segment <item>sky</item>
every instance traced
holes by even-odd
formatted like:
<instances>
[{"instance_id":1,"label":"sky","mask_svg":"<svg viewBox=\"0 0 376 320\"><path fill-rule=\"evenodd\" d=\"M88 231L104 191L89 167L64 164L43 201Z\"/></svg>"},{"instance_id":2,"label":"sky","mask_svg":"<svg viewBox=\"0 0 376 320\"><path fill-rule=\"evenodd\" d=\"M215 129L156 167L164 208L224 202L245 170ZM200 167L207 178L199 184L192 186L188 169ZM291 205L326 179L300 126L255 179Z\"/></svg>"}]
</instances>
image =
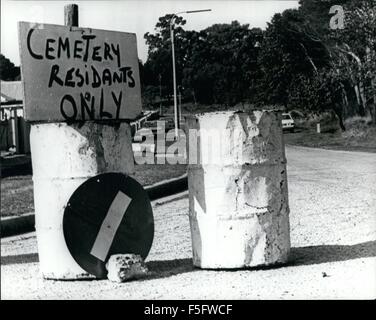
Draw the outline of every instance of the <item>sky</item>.
<instances>
[{"instance_id":1,"label":"sky","mask_svg":"<svg viewBox=\"0 0 376 320\"><path fill-rule=\"evenodd\" d=\"M200 31L216 23L230 23L236 19L243 24L250 24L250 27L256 27L265 28L267 24L275 13L284 11L285 9L298 7L298 0L280 0L276 1L262 0L255 1L247 0L234 1L226 0L163 0L139 0L95 1L91 0L81 1L67 1L53 0L35 1L1 0L1 53L11 60L15 65L19 65L19 54L17 22L22 21L57 24L64 24L64 5L72 3L76 3L79 7L79 26L92 28L136 33L138 54L140 59L145 62L147 58L147 46L143 37L146 32L153 32L159 17L169 13L173 13L190 10L211 9L213 11L190 14L181 14L187 21L184 29Z\"/></svg>"}]
</instances>

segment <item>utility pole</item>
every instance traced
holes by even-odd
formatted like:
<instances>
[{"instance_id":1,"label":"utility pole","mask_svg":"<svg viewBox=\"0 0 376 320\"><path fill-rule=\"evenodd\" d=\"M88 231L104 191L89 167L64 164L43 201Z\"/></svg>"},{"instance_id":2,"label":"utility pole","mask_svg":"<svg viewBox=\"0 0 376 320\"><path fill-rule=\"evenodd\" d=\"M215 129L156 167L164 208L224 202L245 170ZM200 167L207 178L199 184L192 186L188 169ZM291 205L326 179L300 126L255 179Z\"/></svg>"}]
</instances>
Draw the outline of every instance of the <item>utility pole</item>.
<instances>
[{"instance_id":1,"label":"utility pole","mask_svg":"<svg viewBox=\"0 0 376 320\"><path fill-rule=\"evenodd\" d=\"M177 94L176 73L175 55L174 38L174 26L175 20L178 14L186 13L187 14L211 11L211 9L206 9L202 10L193 10L175 13L172 16L170 22L170 34L172 49L172 55L173 77L173 82L174 104L174 115L175 135L175 139L178 139L179 133L179 126L180 128L179 121L178 109L177 100Z\"/></svg>"},{"instance_id":2,"label":"utility pole","mask_svg":"<svg viewBox=\"0 0 376 320\"><path fill-rule=\"evenodd\" d=\"M159 87L160 103L160 116L164 115L163 114L162 105L162 87L161 83L162 77L160 73L159 76Z\"/></svg>"}]
</instances>

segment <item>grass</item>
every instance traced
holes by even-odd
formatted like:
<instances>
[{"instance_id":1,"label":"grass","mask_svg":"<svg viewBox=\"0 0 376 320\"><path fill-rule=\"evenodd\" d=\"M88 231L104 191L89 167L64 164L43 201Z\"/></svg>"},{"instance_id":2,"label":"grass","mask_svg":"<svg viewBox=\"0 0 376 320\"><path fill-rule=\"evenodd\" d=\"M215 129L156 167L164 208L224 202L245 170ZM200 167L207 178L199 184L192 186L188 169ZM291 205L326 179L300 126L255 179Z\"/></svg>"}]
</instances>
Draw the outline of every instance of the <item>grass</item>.
<instances>
[{"instance_id":1,"label":"grass","mask_svg":"<svg viewBox=\"0 0 376 320\"><path fill-rule=\"evenodd\" d=\"M32 174L28 174L23 176L19 175L6 177L1 179L1 217L17 216L34 211ZM138 182L144 186L150 185L163 180L180 176L186 173L186 165L172 165L167 164L163 165L135 165L135 173L133 176Z\"/></svg>"},{"instance_id":2,"label":"grass","mask_svg":"<svg viewBox=\"0 0 376 320\"><path fill-rule=\"evenodd\" d=\"M12 215L17 216L34 211L33 196L33 185L31 175L26 175L24 176L13 176L1 179L1 217L10 216Z\"/></svg>"},{"instance_id":3,"label":"grass","mask_svg":"<svg viewBox=\"0 0 376 320\"><path fill-rule=\"evenodd\" d=\"M137 181L144 186L150 185L164 180L180 176L186 173L187 166L179 164L177 165L163 164L165 165L155 164L147 164L143 165L135 165L135 174L134 176Z\"/></svg>"},{"instance_id":4,"label":"grass","mask_svg":"<svg viewBox=\"0 0 376 320\"><path fill-rule=\"evenodd\" d=\"M351 151L360 151L376 153L376 127L369 125L369 119L365 118L356 117L346 120L345 123L346 131L342 132L335 123L326 122L322 128L321 133L317 133L315 128L310 122L301 123L294 133L285 133L284 135L285 143L292 145L329 149Z\"/></svg>"}]
</instances>

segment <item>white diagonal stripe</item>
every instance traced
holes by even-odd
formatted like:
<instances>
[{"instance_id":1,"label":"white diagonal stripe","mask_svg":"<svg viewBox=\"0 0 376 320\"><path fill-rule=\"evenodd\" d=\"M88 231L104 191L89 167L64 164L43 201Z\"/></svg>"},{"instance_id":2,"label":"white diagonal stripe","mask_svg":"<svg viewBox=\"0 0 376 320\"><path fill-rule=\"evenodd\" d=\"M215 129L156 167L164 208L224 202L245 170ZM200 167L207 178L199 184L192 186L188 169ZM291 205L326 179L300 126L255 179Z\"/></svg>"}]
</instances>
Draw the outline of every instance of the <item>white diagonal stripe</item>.
<instances>
[{"instance_id":1,"label":"white diagonal stripe","mask_svg":"<svg viewBox=\"0 0 376 320\"><path fill-rule=\"evenodd\" d=\"M113 201L102 224L93 246L90 253L92 255L104 262L106 258L112 243L117 230L128 207L132 199L125 194L123 192L119 191Z\"/></svg>"}]
</instances>

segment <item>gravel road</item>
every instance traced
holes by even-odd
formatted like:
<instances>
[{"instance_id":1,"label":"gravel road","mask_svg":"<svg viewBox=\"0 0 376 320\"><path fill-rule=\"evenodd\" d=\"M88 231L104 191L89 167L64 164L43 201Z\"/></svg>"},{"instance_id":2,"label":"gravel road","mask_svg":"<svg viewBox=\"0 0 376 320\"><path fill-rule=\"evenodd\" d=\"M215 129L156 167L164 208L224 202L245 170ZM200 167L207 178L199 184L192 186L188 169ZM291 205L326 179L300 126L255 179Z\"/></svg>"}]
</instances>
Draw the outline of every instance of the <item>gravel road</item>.
<instances>
[{"instance_id":1,"label":"gravel road","mask_svg":"<svg viewBox=\"0 0 376 320\"><path fill-rule=\"evenodd\" d=\"M349 299L376 299L376 154L357 152L335 151L287 146L288 174L292 249L290 263L283 267L256 270L212 271L192 268L190 234L188 219L188 197L187 192L153 202L155 221L155 236L153 246L147 260L151 275L145 279L117 285L106 280L94 281L45 281L39 275L35 233L1 240L1 299L8 299Z\"/></svg>"}]
</instances>

